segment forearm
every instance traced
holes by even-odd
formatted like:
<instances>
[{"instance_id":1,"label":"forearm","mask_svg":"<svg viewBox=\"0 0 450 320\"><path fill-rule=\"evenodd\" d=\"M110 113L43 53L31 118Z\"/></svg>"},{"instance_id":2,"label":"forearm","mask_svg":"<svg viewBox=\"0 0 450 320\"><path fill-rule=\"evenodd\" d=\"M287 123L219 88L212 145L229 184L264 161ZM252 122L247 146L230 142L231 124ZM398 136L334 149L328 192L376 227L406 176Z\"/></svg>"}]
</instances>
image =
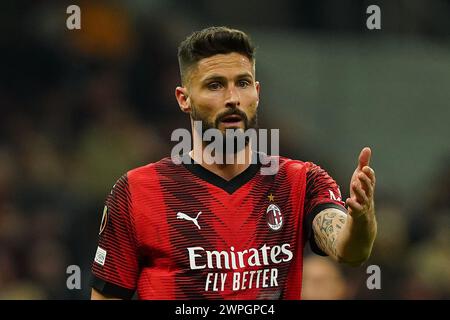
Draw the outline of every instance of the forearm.
<instances>
[{"instance_id":1,"label":"forearm","mask_svg":"<svg viewBox=\"0 0 450 320\"><path fill-rule=\"evenodd\" d=\"M339 210L332 208L328 208L319 213L313 221L313 228L315 240L320 249L326 253L335 260L341 263L346 263L350 265L356 266L360 265L367 260L370 255L377 231L377 226L374 211L356 218L356 219L349 215Z\"/></svg>"},{"instance_id":2,"label":"forearm","mask_svg":"<svg viewBox=\"0 0 450 320\"><path fill-rule=\"evenodd\" d=\"M317 214L313 221L313 228L315 240L320 249L339 262L345 263L356 266L360 265L368 259L371 253L377 230L377 226L375 214L374 193L376 179L374 170L368 166L370 161L371 149L366 147L361 151L358 162L358 166L352 176L350 183L350 198L346 199L347 209L347 214L339 210L330 208L324 210Z\"/></svg>"},{"instance_id":3,"label":"forearm","mask_svg":"<svg viewBox=\"0 0 450 320\"><path fill-rule=\"evenodd\" d=\"M336 244L336 252L339 263L341 262L356 266L360 265L367 260L370 256L377 231L377 224L375 216L372 212L355 218L349 215L347 215L346 221L343 227L337 235Z\"/></svg>"}]
</instances>

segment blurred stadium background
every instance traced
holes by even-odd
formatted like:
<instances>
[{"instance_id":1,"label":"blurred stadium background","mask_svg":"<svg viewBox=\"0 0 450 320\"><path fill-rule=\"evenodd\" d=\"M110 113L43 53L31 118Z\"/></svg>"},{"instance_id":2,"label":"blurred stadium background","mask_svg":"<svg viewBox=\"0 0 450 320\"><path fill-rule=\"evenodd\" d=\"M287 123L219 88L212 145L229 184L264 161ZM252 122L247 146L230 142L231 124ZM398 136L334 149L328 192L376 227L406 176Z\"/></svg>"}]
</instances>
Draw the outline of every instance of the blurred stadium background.
<instances>
[{"instance_id":1,"label":"blurred stadium background","mask_svg":"<svg viewBox=\"0 0 450 320\"><path fill-rule=\"evenodd\" d=\"M154 0L114 1L1 1L0 8L1 44L0 103L0 299L88 299L90 292L88 281L105 197L116 180L128 169L158 160L171 152L170 133L175 128L190 126L187 117L179 111L173 93L179 81L176 53L177 44L193 31L211 25L225 25L242 29L250 34L257 45L257 77L261 82L260 126L267 128L280 128L281 154L295 158L313 161L325 168L340 183L344 198L348 193L348 183L360 149L366 145L371 146L378 183L376 198L379 232L373 254L367 265L375 264L381 267L382 290L368 290L366 269L339 266L323 258L308 255L305 265L305 299L450 299L450 142L450 18L450 0L348 1L283 0L273 1L200 0L196 1ZM366 7L371 4L379 4L382 11L382 31L369 31L366 27ZM66 7L74 3L81 7L82 30L69 31L66 27ZM66 286L66 266L80 265L82 272L82 290L68 290Z\"/></svg>"}]
</instances>

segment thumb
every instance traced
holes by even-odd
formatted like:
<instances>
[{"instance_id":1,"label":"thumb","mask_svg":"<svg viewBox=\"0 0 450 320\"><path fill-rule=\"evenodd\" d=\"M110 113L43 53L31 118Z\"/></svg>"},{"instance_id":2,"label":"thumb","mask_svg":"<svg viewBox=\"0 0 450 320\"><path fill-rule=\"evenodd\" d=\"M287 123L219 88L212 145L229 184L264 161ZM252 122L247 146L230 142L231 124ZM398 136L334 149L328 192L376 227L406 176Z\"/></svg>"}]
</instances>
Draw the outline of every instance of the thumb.
<instances>
[{"instance_id":1,"label":"thumb","mask_svg":"<svg viewBox=\"0 0 450 320\"><path fill-rule=\"evenodd\" d=\"M361 170L365 166L369 166L370 162L371 154L371 149L368 147L364 147L366 148L363 148L359 156L358 165L358 169Z\"/></svg>"}]
</instances>

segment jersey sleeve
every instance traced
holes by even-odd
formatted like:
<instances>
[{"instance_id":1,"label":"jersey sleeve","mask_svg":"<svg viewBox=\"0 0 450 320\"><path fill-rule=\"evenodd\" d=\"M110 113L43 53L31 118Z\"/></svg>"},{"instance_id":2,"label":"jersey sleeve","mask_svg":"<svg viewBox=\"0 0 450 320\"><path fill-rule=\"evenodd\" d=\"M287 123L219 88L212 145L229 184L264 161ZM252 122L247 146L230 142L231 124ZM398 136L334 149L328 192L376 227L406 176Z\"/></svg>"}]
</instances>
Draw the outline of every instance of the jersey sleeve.
<instances>
[{"instance_id":1,"label":"jersey sleeve","mask_svg":"<svg viewBox=\"0 0 450 320\"><path fill-rule=\"evenodd\" d=\"M133 209L127 175L124 175L116 182L106 200L99 232L99 237L97 250L92 265L92 269L91 286L103 294L125 299L129 299L133 296L137 282L139 268L137 244L132 212Z\"/></svg>"},{"instance_id":2,"label":"jersey sleeve","mask_svg":"<svg viewBox=\"0 0 450 320\"><path fill-rule=\"evenodd\" d=\"M327 208L336 208L346 213L345 203L343 202L339 186L331 176L323 169L314 163L309 162L307 163L305 200L304 207L304 227L306 238L309 241L312 251L319 255L326 256L327 254L322 251L318 246L315 241L312 227L312 223L316 215Z\"/></svg>"}]
</instances>

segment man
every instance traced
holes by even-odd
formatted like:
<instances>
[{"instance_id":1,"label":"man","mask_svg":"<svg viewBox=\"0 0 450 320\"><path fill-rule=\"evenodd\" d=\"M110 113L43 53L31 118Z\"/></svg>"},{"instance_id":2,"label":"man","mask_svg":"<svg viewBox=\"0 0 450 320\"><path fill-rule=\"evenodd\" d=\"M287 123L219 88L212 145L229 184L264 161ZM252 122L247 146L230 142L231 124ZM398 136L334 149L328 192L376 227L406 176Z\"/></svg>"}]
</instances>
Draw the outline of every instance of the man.
<instances>
[{"instance_id":1,"label":"man","mask_svg":"<svg viewBox=\"0 0 450 320\"><path fill-rule=\"evenodd\" d=\"M234 157L243 156L243 164L236 161L222 163L203 161L202 153L209 144L201 139L206 129L217 129L224 135L227 129L242 131L256 127L260 85L255 79L254 49L247 35L240 31L222 27L212 27L194 33L181 43L178 51L182 85L175 90L176 99L182 111L189 114L193 128L195 120L202 121L202 130L193 130L193 145L201 145L183 156L183 164L168 158L130 171L116 182L106 202L101 225L98 247L93 264L92 299L131 298L136 290L140 299L301 299L303 250L307 240L316 253L329 256L337 261L358 266L368 259L376 234L374 203L375 173L369 166L371 150L365 147L359 156L358 165L350 181L350 198L343 203L338 185L323 169L312 163L278 157L278 171L271 175L261 173L268 161L252 162L255 152L248 143L231 151ZM270 157L258 152L260 159Z\"/></svg>"}]
</instances>

